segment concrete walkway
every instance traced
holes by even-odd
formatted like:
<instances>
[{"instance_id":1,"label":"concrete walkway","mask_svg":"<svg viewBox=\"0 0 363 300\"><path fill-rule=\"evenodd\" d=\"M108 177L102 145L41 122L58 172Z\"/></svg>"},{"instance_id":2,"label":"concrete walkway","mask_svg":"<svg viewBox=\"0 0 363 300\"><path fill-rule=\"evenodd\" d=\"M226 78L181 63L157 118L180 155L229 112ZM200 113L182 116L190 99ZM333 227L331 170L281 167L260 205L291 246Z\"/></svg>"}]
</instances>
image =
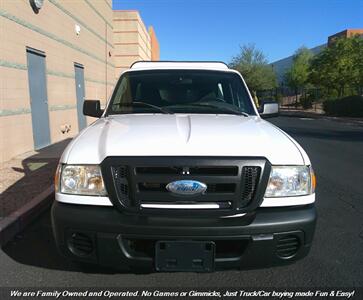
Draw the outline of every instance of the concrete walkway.
<instances>
[{"instance_id":1,"label":"concrete walkway","mask_svg":"<svg viewBox=\"0 0 363 300\"><path fill-rule=\"evenodd\" d=\"M19 231L38 214L42 211L40 208L50 203L46 201L53 194L54 190L53 184L55 171L60 157L64 149L71 139L67 139L37 151L29 152L16 157L9 161L0 164L0 244L3 245L15 234Z\"/></svg>"}]
</instances>

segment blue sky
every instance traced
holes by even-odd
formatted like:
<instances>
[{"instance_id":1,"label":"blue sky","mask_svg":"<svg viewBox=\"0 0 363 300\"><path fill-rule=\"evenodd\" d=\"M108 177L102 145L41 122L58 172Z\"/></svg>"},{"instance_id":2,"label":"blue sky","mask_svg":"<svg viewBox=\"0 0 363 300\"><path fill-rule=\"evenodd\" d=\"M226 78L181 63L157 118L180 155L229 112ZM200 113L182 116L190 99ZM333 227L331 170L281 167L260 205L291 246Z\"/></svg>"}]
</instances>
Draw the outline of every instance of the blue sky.
<instances>
[{"instance_id":1,"label":"blue sky","mask_svg":"<svg viewBox=\"0 0 363 300\"><path fill-rule=\"evenodd\" d=\"M290 55L301 46L314 47L327 42L327 36L348 28L363 28L363 0L254 0L113 0L113 9L138 9L145 24L154 26L160 45L161 60L220 60L228 63L239 50L239 45L253 43L265 53L270 62Z\"/></svg>"}]
</instances>

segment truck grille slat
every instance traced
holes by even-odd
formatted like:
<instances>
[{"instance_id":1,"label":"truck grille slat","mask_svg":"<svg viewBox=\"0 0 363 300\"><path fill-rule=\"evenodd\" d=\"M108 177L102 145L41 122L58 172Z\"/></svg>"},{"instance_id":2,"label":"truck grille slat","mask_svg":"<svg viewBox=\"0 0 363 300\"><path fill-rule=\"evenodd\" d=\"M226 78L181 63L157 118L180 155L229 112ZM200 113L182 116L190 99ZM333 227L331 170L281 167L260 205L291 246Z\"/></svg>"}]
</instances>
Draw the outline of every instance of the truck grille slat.
<instances>
[{"instance_id":1,"label":"truck grille slat","mask_svg":"<svg viewBox=\"0 0 363 300\"><path fill-rule=\"evenodd\" d=\"M156 202L148 203L146 202L141 204L141 207L145 208L158 209L223 209L232 207L230 202L211 202L213 203L208 202L204 203L203 202L193 203L164 203Z\"/></svg>"},{"instance_id":2,"label":"truck grille slat","mask_svg":"<svg viewBox=\"0 0 363 300\"><path fill-rule=\"evenodd\" d=\"M235 184L221 183L222 184L208 183L207 185L207 189L206 193L234 193L235 191ZM167 192L166 187L167 183L157 183L143 182L138 184L139 189L140 191L155 192Z\"/></svg>"},{"instance_id":3,"label":"truck grille slat","mask_svg":"<svg viewBox=\"0 0 363 300\"><path fill-rule=\"evenodd\" d=\"M216 183L214 184L223 183L239 183L240 178L237 176L219 176L197 175L169 175L161 174L163 175L155 174L150 174L146 175L142 174L144 175L135 175L136 179L137 177L138 182L159 183L169 183L169 182L178 180L187 179L198 178L199 181L207 183Z\"/></svg>"},{"instance_id":4,"label":"truck grille slat","mask_svg":"<svg viewBox=\"0 0 363 300\"><path fill-rule=\"evenodd\" d=\"M228 176L234 176L238 175L238 167L234 166L227 166L217 167L213 166L199 167L195 166L193 167L189 167L189 173L197 175L205 175ZM175 167L136 167L136 174L153 174L151 175L160 174L158 175L164 174L166 175L171 174L180 175L183 171L183 167L173 166Z\"/></svg>"}]
</instances>

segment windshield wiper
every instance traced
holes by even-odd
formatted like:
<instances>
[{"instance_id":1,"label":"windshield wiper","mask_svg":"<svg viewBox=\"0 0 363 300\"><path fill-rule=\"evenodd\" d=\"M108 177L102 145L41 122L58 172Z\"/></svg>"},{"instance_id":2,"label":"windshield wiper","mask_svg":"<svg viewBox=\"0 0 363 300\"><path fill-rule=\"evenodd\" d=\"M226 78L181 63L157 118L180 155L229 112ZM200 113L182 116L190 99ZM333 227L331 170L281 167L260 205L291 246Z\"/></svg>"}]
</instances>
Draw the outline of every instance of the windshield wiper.
<instances>
[{"instance_id":1,"label":"windshield wiper","mask_svg":"<svg viewBox=\"0 0 363 300\"><path fill-rule=\"evenodd\" d=\"M120 107L125 106L129 107L135 105L144 106L148 107L153 108L165 114L173 114L173 112L163 107L160 107L146 102L138 101L133 101L132 103L125 105L126 104L120 105Z\"/></svg>"},{"instance_id":2,"label":"windshield wiper","mask_svg":"<svg viewBox=\"0 0 363 300\"><path fill-rule=\"evenodd\" d=\"M214 108L220 109L225 111L232 112L237 115L241 115L247 117L249 117L249 114L246 113L238 110L226 107L222 107L218 105L207 103L191 103L186 105L195 106L202 106Z\"/></svg>"}]
</instances>

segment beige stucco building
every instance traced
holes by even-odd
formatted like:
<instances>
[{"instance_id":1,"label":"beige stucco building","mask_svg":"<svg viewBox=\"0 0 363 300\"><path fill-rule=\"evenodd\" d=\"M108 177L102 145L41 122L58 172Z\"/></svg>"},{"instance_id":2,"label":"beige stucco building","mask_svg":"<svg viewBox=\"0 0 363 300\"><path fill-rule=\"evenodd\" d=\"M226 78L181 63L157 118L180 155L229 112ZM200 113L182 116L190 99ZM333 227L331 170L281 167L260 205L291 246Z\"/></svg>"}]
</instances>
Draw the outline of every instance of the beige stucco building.
<instances>
[{"instance_id":1,"label":"beige stucco building","mask_svg":"<svg viewBox=\"0 0 363 300\"><path fill-rule=\"evenodd\" d=\"M93 119L82 116L82 104L84 99L98 99L105 104L113 89L115 82L121 71L130 65L133 61L143 59L148 60L153 57L150 36L137 12L113 12L111 0L96 1L88 0L45 0L41 5L42 1L0 0L0 159L1 163L18 155L32 150L36 150L75 135ZM117 15L121 19L137 19L137 23L126 21L114 21Z\"/></svg>"},{"instance_id":2,"label":"beige stucco building","mask_svg":"<svg viewBox=\"0 0 363 300\"><path fill-rule=\"evenodd\" d=\"M130 67L133 62L140 60L159 60L159 46L153 27L151 27L147 30L142 20L138 11L132 10L126 11L114 11L113 19L114 29L115 60L115 75L117 79L121 72Z\"/></svg>"}]
</instances>

